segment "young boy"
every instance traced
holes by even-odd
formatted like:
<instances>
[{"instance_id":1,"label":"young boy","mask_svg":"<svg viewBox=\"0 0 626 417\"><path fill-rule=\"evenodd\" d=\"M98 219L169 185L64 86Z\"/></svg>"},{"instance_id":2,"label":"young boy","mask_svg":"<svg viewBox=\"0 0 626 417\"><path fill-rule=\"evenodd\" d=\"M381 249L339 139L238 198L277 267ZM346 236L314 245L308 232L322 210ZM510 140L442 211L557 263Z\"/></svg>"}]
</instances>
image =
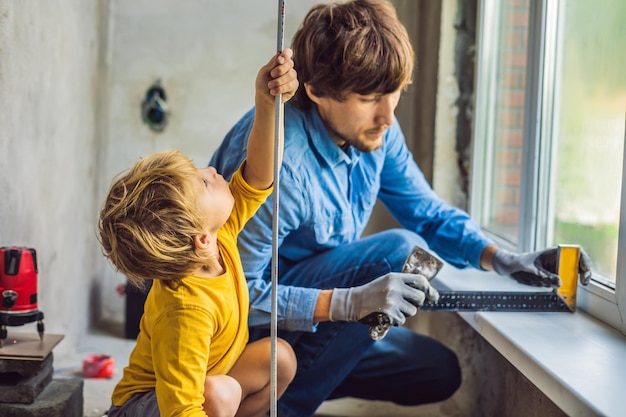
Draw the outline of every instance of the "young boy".
<instances>
[{"instance_id":1,"label":"young boy","mask_svg":"<svg viewBox=\"0 0 626 417\"><path fill-rule=\"evenodd\" d=\"M122 378L114 389L109 417L205 416L263 416L270 407L270 339L266 338L248 344L248 292L239 254L236 248L238 232L273 190L275 96L280 93L284 102L293 96L298 86L290 49L272 58L258 73L255 84L256 116L247 147L247 157L229 183L211 167L198 169L178 151L160 152L141 160L113 184L100 214L99 231L104 254L135 285L142 286L146 279L153 279L152 287L147 297L136 344ZM283 339L277 339L277 394L281 395L295 375L296 363L294 351Z\"/></svg>"}]
</instances>

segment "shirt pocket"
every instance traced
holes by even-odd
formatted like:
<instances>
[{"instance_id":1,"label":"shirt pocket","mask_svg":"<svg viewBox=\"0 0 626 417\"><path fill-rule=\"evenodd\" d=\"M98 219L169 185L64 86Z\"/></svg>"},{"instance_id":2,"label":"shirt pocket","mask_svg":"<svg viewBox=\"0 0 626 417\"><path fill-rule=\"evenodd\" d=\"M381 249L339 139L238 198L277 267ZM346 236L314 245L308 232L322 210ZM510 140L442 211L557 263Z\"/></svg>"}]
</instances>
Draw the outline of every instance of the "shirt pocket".
<instances>
[{"instance_id":1,"label":"shirt pocket","mask_svg":"<svg viewBox=\"0 0 626 417\"><path fill-rule=\"evenodd\" d=\"M332 215L324 216L323 218L319 218L314 227L315 236L318 244L328 247L335 247L341 244L352 241L354 236L354 230L353 219L349 216L339 213Z\"/></svg>"},{"instance_id":2,"label":"shirt pocket","mask_svg":"<svg viewBox=\"0 0 626 417\"><path fill-rule=\"evenodd\" d=\"M358 213L354 213L359 216L359 221L363 222L370 217L371 214L377 201L378 189L374 190L362 190L357 197L358 205Z\"/></svg>"}]
</instances>

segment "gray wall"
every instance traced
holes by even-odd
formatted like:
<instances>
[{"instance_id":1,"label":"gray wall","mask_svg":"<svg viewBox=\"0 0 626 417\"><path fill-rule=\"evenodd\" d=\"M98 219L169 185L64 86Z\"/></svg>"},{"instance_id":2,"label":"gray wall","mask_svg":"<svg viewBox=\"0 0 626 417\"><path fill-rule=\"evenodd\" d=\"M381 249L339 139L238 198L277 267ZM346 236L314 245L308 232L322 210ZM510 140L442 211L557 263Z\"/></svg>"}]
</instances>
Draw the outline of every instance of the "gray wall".
<instances>
[{"instance_id":1,"label":"gray wall","mask_svg":"<svg viewBox=\"0 0 626 417\"><path fill-rule=\"evenodd\" d=\"M44 312L46 332L65 334L66 340L59 345L59 350L68 349L76 338L88 329L91 288L101 275L102 260L94 239L95 214L98 196L94 187L97 178L96 155L97 148L96 131L97 93L100 75L97 64L100 27L99 2L78 0L32 2L1 0L0 5L0 246L28 246L37 249L39 269L39 309ZM19 331L36 331L34 323L8 329Z\"/></svg>"}]
</instances>

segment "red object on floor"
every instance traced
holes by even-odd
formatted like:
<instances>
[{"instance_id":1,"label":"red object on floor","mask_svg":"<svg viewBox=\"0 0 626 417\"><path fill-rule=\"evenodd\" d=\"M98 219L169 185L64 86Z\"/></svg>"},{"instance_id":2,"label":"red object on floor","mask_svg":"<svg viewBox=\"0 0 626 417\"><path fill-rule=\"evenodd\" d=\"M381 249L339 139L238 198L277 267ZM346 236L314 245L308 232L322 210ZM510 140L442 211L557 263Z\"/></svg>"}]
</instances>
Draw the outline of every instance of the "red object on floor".
<instances>
[{"instance_id":1,"label":"red object on floor","mask_svg":"<svg viewBox=\"0 0 626 417\"><path fill-rule=\"evenodd\" d=\"M83 366L82 373L85 378L109 378L113 376L114 370L114 357L107 355L91 355L86 357L83 361Z\"/></svg>"}]
</instances>

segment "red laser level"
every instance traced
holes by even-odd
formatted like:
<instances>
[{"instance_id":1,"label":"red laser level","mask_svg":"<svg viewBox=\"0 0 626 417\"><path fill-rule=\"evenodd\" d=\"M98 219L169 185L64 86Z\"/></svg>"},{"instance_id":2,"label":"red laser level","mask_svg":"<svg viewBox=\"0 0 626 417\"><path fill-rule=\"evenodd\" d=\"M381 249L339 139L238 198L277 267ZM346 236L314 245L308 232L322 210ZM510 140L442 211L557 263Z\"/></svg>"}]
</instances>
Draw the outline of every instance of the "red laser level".
<instances>
[{"instance_id":1,"label":"red laser level","mask_svg":"<svg viewBox=\"0 0 626 417\"><path fill-rule=\"evenodd\" d=\"M35 249L24 247L12 246L10 247L0 247L0 348L2 347L7 336L7 326L16 326L31 322L37 321L37 327L40 337L43 338L43 313L38 310L37 303L38 269Z\"/></svg>"}]
</instances>

